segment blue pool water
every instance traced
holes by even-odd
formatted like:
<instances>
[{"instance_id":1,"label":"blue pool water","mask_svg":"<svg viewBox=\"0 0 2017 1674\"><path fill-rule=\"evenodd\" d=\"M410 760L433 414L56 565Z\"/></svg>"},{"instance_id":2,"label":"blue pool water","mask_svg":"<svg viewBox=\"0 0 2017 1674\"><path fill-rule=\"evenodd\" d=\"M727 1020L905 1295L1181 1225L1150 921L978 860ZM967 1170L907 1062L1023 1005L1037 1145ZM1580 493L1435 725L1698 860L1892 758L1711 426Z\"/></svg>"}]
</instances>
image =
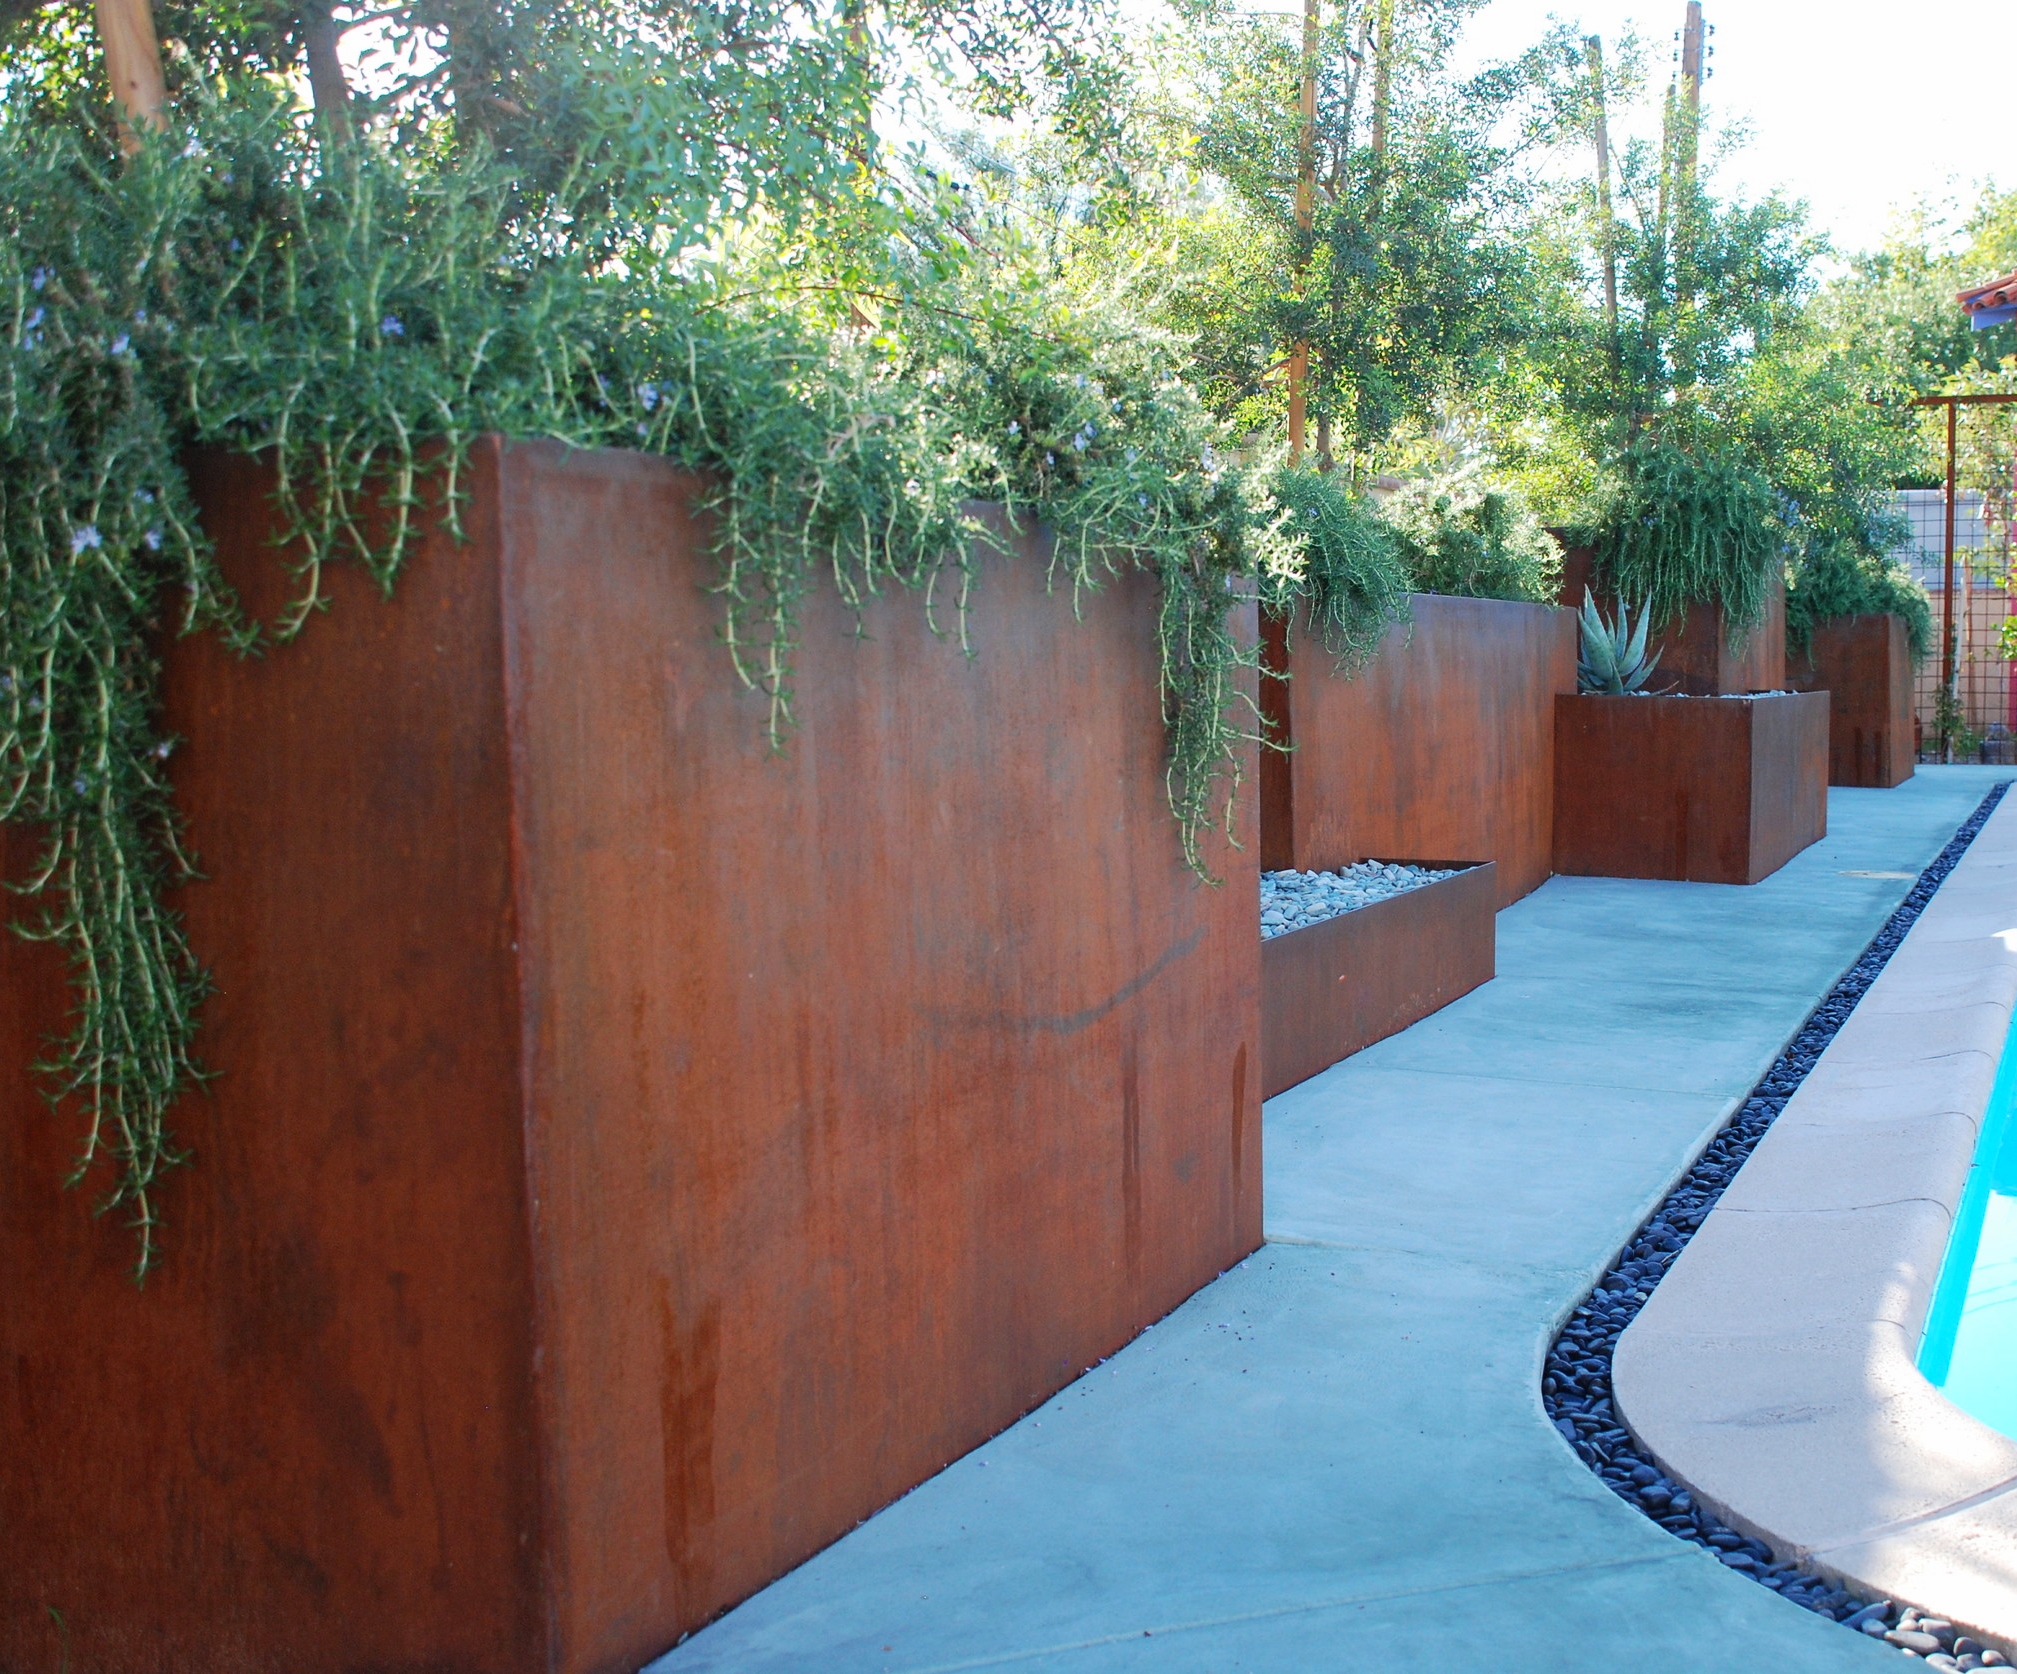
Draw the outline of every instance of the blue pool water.
<instances>
[{"instance_id":1,"label":"blue pool water","mask_svg":"<svg viewBox=\"0 0 2017 1674\"><path fill-rule=\"evenodd\" d=\"M1974 1160L1957 1215L1921 1344L1919 1364L1924 1375L1960 1407L2004 1434L2017 1437L2017 1125L2011 1111L2017 1100L2017 1054L2006 1040Z\"/></svg>"}]
</instances>

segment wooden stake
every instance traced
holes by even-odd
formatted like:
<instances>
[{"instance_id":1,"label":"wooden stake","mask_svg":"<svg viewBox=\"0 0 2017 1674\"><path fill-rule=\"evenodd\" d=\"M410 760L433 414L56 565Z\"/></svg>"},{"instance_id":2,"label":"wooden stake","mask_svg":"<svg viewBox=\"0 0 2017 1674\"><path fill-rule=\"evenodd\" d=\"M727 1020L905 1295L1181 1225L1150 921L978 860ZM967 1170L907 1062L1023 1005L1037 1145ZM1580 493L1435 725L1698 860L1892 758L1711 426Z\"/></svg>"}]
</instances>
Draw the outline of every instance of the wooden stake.
<instances>
[{"instance_id":1,"label":"wooden stake","mask_svg":"<svg viewBox=\"0 0 2017 1674\"><path fill-rule=\"evenodd\" d=\"M165 79L149 0L95 0L96 18L113 98L126 119L121 126L121 147L129 156L140 148L139 127L159 132L165 128Z\"/></svg>"},{"instance_id":2,"label":"wooden stake","mask_svg":"<svg viewBox=\"0 0 2017 1674\"><path fill-rule=\"evenodd\" d=\"M1304 0L1301 79L1299 93L1301 124L1295 206L1297 224L1306 234L1314 228L1317 79L1321 0ZM1299 340L1292 345L1288 371L1289 396L1288 437L1290 464L1299 463L1304 452L1307 423L1307 392L1310 346L1307 340ZM1300 271L1308 257L1298 256L1298 289L1301 277Z\"/></svg>"}]
</instances>

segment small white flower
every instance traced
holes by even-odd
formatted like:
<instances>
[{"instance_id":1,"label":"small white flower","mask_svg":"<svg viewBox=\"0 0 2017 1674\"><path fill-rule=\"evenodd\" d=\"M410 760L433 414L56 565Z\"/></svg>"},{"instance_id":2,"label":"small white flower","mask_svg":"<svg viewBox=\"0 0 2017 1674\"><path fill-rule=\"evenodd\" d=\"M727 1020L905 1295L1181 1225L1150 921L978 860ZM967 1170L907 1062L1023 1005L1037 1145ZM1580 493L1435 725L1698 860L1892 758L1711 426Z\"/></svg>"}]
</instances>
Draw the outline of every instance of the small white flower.
<instances>
[{"instance_id":1,"label":"small white flower","mask_svg":"<svg viewBox=\"0 0 2017 1674\"><path fill-rule=\"evenodd\" d=\"M166 760L172 752L174 746L170 740L162 740L153 747L152 753L157 759Z\"/></svg>"},{"instance_id":2,"label":"small white flower","mask_svg":"<svg viewBox=\"0 0 2017 1674\"><path fill-rule=\"evenodd\" d=\"M71 545L73 558L80 556L87 550L98 549L103 545L102 536L94 525L85 525L72 530Z\"/></svg>"},{"instance_id":3,"label":"small white flower","mask_svg":"<svg viewBox=\"0 0 2017 1674\"><path fill-rule=\"evenodd\" d=\"M183 159L190 159L199 158L205 154L204 149L198 140L192 137L185 145L180 154Z\"/></svg>"},{"instance_id":4,"label":"small white flower","mask_svg":"<svg viewBox=\"0 0 2017 1674\"><path fill-rule=\"evenodd\" d=\"M380 321L378 329L381 335L390 338L404 337L405 328L402 321L392 314L388 314Z\"/></svg>"},{"instance_id":5,"label":"small white flower","mask_svg":"<svg viewBox=\"0 0 2017 1674\"><path fill-rule=\"evenodd\" d=\"M147 530L143 537L144 544L152 551L160 552L162 544L162 532L156 528Z\"/></svg>"},{"instance_id":6,"label":"small white flower","mask_svg":"<svg viewBox=\"0 0 2017 1674\"><path fill-rule=\"evenodd\" d=\"M1019 421L1012 420L1007 427L1007 434L1011 437L1018 436L1021 432L1021 427Z\"/></svg>"},{"instance_id":7,"label":"small white flower","mask_svg":"<svg viewBox=\"0 0 2017 1674\"><path fill-rule=\"evenodd\" d=\"M130 340L128 336L122 333L113 339L109 347L110 354L115 357L126 354L130 346Z\"/></svg>"}]
</instances>

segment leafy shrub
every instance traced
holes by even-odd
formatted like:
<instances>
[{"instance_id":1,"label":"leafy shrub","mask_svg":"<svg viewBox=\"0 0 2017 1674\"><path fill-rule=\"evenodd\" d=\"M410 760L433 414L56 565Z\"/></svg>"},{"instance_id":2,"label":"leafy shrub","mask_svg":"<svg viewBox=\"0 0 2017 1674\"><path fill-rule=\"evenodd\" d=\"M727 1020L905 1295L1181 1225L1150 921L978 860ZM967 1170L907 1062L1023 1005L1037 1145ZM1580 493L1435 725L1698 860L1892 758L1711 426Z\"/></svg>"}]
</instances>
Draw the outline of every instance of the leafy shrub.
<instances>
[{"instance_id":1,"label":"leafy shrub","mask_svg":"<svg viewBox=\"0 0 2017 1674\"><path fill-rule=\"evenodd\" d=\"M1517 494L1489 486L1475 464L1440 476L1409 481L1389 497L1382 509L1417 592L1555 603L1560 591L1561 549Z\"/></svg>"}]
</instances>

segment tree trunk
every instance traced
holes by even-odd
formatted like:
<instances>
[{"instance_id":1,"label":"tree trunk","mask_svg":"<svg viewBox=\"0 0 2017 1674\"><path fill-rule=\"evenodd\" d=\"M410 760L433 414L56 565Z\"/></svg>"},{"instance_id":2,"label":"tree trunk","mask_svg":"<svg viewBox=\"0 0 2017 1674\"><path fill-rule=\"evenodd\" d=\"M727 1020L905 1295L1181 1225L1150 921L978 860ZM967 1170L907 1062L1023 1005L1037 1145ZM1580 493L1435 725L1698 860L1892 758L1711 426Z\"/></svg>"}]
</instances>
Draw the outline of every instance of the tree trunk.
<instances>
[{"instance_id":1,"label":"tree trunk","mask_svg":"<svg viewBox=\"0 0 2017 1674\"><path fill-rule=\"evenodd\" d=\"M140 147L139 129L164 130L165 83L157 38L149 0L95 0L96 17L112 95L124 118L121 124L121 147L130 155Z\"/></svg>"}]
</instances>

